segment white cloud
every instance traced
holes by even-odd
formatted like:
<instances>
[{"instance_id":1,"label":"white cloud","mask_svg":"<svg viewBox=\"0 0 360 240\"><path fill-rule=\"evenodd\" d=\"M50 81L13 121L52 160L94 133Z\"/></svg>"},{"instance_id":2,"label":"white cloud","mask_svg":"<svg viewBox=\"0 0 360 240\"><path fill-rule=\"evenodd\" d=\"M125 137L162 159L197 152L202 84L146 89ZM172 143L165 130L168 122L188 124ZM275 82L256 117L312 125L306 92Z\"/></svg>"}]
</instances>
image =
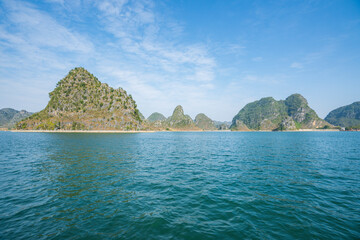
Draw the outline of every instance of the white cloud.
<instances>
[{"instance_id":1,"label":"white cloud","mask_svg":"<svg viewBox=\"0 0 360 240\"><path fill-rule=\"evenodd\" d=\"M100 81L108 83L112 86L124 88L128 93L132 94L143 114L148 116L155 111L161 112L167 116L171 114L175 106L179 104L183 105L185 111L194 117L197 113L202 112L215 116L217 111L222 114L228 108L224 107L220 110L214 108L225 105L218 99L228 100L228 96L223 97L209 94L216 89L215 81L217 63L206 45L193 42L185 42L181 40L184 29L182 24L167 18L162 18L161 14L156 13L152 1L103 1L95 4L99 11L97 15L104 34L112 36L101 40L101 46L94 43L100 39L92 40L91 35L87 37L66 26L47 13L39 10L35 5L15 1L6 3L7 17L6 23L0 24L0 53L3 57L0 60L1 67L14 70L5 72L1 70L0 82L8 82L7 86L17 86L22 89L18 92L25 92L32 87L36 88L41 87L43 105L31 99L32 94L24 95L25 102L22 108L32 111L37 111L45 106L48 98L47 92L51 91L58 80L65 76L68 70L76 66L83 66L98 77ZM227 46L234 51L241 51L242 47L238 45ZM69 11L66 3L59 2L64 11ZM5 96L11 96L2 89L0 95ZM13 71L19 72L14 76ZM35 104L39 107L34 109Z\"/></svg>"},{"instance_id":2,"label":"white cloud","mask_svg":"<svg viewBox=\"0 0 360 240\"><path fill-rule=\"evenodd\" d=\"M71 51L77 51L87 53L93 50L92 43L82 36L67 29L47 14L40 11L28 4L20 2L7 2L8 16L9 23L5 24L2 24L1 33L1 39L5 41L5 43L14 44L30 45L39 48L56 48L56 50Z\"/></svg>"},{"instance_id":3,"label":"white cloud","mask_svg":"<svg viewBox=\"0 0 360 240\"><path fill-rule=\"evenodd\" d=\"M51 3L55 3L59 4L64 5L64 0L44 0L47 2Z\"/></svg>"},{"instance_id":4,"label":"white cloud","mask_svg":"<svg viewBox=\"0 0 360 240\"><path fill-rule=\"evenodd\" d=\"M256 62L260 62L264 59L261 57L254 57L253 56L252 61Z\"/></svg>"},{"instance_id":5,"label":"white cloud","mask_svg":"<svg viewBox=\"0 0 360 240\"><path fill-rule=\"evenodd\" d=\"M214 89L215 70L216 64L215 58L211 56L205 45L180 41L184 26L176 21L166 18L156 12L152 1L114 1L109 0L96 4L101 14L99 18L106 31L117 39L112 44L121 55L117 56L111 54L107 56L107 60L100 61L102 65L108 66L112 69L101 68L101 72L113 79L114 85L123 87L134 96L143 115L149 115L154 111L164 110L163 115L171 114L175 106L179 104L195 108L200 99L206 99L208 91Z\"/></svg>"},{"instance_id":6,"label":"white cloud","mask_svg":"<svg viewBox=\"0 0 360 240\"><path fill-rule=\"evenodd\" d=\"M172 35L172 30L177 37L182 31L182 26L177 24L175 21L163 20L161 16L155 15L153 4L151 1L140 1L130 2L124 1L120 2L107 0L98 5L99 10L103 13L101 19L106 27L106 30L117 38L122 51L129 57L136 60L139 65L148 66L179 76L179 81L187 79L198 79L198 81L213 81L215 61L209 54L207 50L204 46L195 44L189 45L177 41L177 38L162 37ZM161 34L165 29L171 33L167 34Z\"/></svg>"},{"instance_id":7,"label":"white cloud","mask_svg":"<svg viewBox=\"0 0 360 240\"><path fill-rule=\"evenodd\" d=\"M9 101L20 102L18 105L22 104L24 108L30 111L37 111L44 107L48 98L47 92L50 92L54 87L57 81L69 70L83 61L81 59L94 51L93 44L85 37L69 29L61 24L48 14L40 10L33 5L28 3L15 1L7 1L3 3L3 7L6 11L6 15L4 15L0 24L0 81L4 87L0 89L0 95L4 96L8 96L9 100L2 103L6 105ZM41 97L39 91L32 91L33 88L41 89ZM20 94L17 101L11 95L16 96ZM38 104L41 98L44 104ZM15 89L10 86L17 86Z\"/></svg>"},{"instance_id":8,"label":"white cloud","mask_svg":"<svg viewBox=\"0 0 360 240\"><path fill-rule=\"evenodd\" d=\"M300 63L298 62L294 62L289 66L292 68L298 69L302 69L303 67L304 66Z\"/></svg>"}]
</instances>

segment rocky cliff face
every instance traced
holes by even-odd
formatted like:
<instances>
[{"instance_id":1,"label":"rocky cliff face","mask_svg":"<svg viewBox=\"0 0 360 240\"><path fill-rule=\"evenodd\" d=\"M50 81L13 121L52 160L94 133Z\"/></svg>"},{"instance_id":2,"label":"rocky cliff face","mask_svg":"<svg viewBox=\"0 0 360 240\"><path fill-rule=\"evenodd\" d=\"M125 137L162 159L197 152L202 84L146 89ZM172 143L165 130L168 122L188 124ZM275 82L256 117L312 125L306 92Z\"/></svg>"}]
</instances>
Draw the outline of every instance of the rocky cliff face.
<instances>
[{"instance_id":1,"label":"rocky cliff face","mask_svg":"<svg viewBox=\"0 0 360 240\"><path fill-rule=\"evenodd\" d=\"M314 110L309 107L306 99L299 94L293 94L284 101L283 100L277 101L271 97L263 98L257 101L247 104L233 119L231 127L232 130L241 130L246 127L255 130L285 130L308 129L312 129L324 127L326 125L331 125L319 118Z\"/></svg>"},{"instance_id":2,"label":"rocky cliff face","mask_svg":"<svg viewBox=\"0 0 360 240\"><path fill-rule=\"evenodd\" d=\"M50 100L45 109L18 123L16 128L23 129L62 129L73 130L77 129L92 130L136 130L141 128L142 119L136 104L131 95L128 95L126 91L121 88L115 89L110 87L106 84L101 82L93 75L83 68L75 68L69 72L67 76L58 82L56 88L49 94Z\"/></svg>"},{"instance_id":3,"label":"rocky cliff face","mask_svg":"<svg viewBox=\"0 0 360 240\"><path fill-rule=\"evenodd\" d=\"M32 115L33 113L28 112L24 110L19 111L11 108L3 108L5 109L0 109L0 127L3 128L11 128L15 126L17 122L18 122Z\"/></svg>"},{"instance_id":4,"label":"rocky cliff face","mask_svg":"<svg viewBox=\"0 0 360 240\"><path fill-rule=\"evenodd\" d=\"M233 125L232 123L231 129L234 131L249 131L251 130L247 127L248 126L241 121L242 120L236 119L234 123Z\"/></svg>"},{"instance_id":5,"label":"rocky cliff face","mask_svg":"<svg viewBox=\"0 0 360 240\"><path fill-rule=\"evenodd\" d=\"M217 130L216 126L214 124L213 120L212 120L204 114L202 112L195 117L195 125L199 128L203 130Z\"/></svg>"},{"instance_id":6,"label":"rocky cliff face","mask_svg":"<svg viewBox=\"0 0 360 240\"><path fill-rule=\"evenodd\" d=\"M359 102L355 102L349 105L344 106L336 109L332 111L326 116L325 120L332 124L337 126L348 127L360 127L360 100Z\"/></svg>"},{"instance_id":7,"label":"rocky cliff face","mask_svg":"<svg viewBox=\"0 0 360 240\"><path fill-rule=\"evenodd\" d=\"M283 119L278 128L275 128L275 130L280 130L278 131L285 130L297 130L295 121L294 120L292 117L289 116L284 119Z\"/></svg>"},{"instance_id":8,"label":"rocky cliff face","mask_svg":"<svg viewBox=\"0 0 360 240\"><path fill-rule=\"evenodd\" d=\"M330 125L330 124L323 120L319 118L315 111L308 106L308 102L307 101L302 95L298 94L294 94L290 96L285 100L285 106L286 104L288 114L295 122L299 124L299 128L306 129L311 129L324 127L326 125Z\"/></svg>"},{"instance_id":9,"label":"rocky cliff face","mask_svg":"<svg viewBox=\"0 0 360 240\"><path fill-rule=\"evenodd\" d=\"M242 123L246 125L249 129L260 130L271 130L275 128L287 115L286 108L282 101L277 101L271 97L266 97L268 98L263 98L259 100L248 104L242 109L240 111L233 119L231 128L234 129L238 128L238 123L242 124Z\"/></svg>"}]
</instances>

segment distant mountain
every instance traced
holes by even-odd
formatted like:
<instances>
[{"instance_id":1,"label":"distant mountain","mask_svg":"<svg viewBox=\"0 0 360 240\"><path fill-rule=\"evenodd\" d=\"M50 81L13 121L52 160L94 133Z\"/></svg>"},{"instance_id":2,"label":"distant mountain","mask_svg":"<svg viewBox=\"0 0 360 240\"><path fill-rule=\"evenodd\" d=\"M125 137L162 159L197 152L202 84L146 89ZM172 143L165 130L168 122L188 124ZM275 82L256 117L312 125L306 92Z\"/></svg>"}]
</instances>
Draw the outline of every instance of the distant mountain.
<instances>
[{"instance_id":1,"label":"distant mountain","mask_svg":"<svg viewBox=\"0 0 360 240\"><path fill-rule=\"evenodd\" d=\"M139 111L138 114L139 112L139 116L142 121L146 120L142 113Z\"/></svg>"},{"instance_id":2,"label":"distant mountain","mask_svg":"<svg viewBox=\"0 0 360 240\"><path fill-rule=\"evenodd\" d=\"M56 88L49 94L50 100L44 110L34 114L16 125L18 129L45 129L50 130L57 129L78 130L76 129L89 130L134 130L141 129L142 118L136 104L131 95L121 88L115 89L110 87L106 84L101 82L93 75L83 68L75 68L70 71L67 76L58 82Z\"/></svg>"},{"instance_id":3,"label":"distant mountain","mask_svg":"<svg viewBox=\"0 0 360 240\"><path fill-rule=\"evenodd\" d=\"M172 116L169 117L165 122L166 126L170 129L183 130L200 130L195 124L194 122L189 115L185 115L183 110L182 106L178 105L173 112Z\"/></svg>"},{"instance_id":4,"label":"distant mountain","mask_svg":"<svg viewBox=\"0 0 360 240\"><path fill-rule=\"evenodd\" d=\"M163 114L156 112L155 112L151 114L147 119L148 122L152 123L158 121L165 121L166 119L166 118Z\"/></svg>"},{"instance_id":5,"label":"distant mountain","mask_svg":"<svg viewBox=\"0 0 360 240\"><path fill-rule=\"evenodd\" d=\"M225 121L214 121L214 123L215 127L219 130L229 130L232 123L233 122Z\"/></svg>"},{"instance_id":6,"label":"distant mountain","mask_svg":"<svg viewBox=\"0 0 360 240\"><path fill-rule=\"evenodd\" d=\"M326 125L331 125L322 119L320 118L319 118L316 112L308 106L308 102L307 101L302 95L298 94L294 94L290 96L285 100L285 105L287 106L287 110L289 115L294 121L297 125L297 128L306 129L311 129L324 127Z\"/></svg>"},{"instance_id":7,"label":"distant mountain","mask_svg":"<svg viewBox=\"0 0 360 240\"><path fill-rule=\"evenodd\" d=\"M204 114L202 112L195 117L195 121L194 121L196 126L201 129L206 130L217 130L217 128L212 120Z\"/></svg>"},{"instance_id":8,"label":"distant mountain","mask_svg":"<svg viewBox=\"0 0 360 240\"><path fill-rule=\"evenodd\" d=\"M359 102L355 102L349 105L344 106L336 109L332 111L326 116L325 120L332 124L337 126L348 127L360 127L360 100Z\"/></svg>"},{"instance_id":9,"label":"distant mountain","mask_svg":"<svg viewBox=\"0 0 360 240\"><path fill-rule=\"evenodd\" d=\"M19 111L11 108L2 108L4 109L0 109L0 128L10 128L14 127L16 123L32 115L33 113L28 112L24 110Z\"/></svg>"},{"instance_id":10,"label":"distant mountain","mask_svg":"<svg viewBox=\"0 0 360 240\"><path fill-rule=\"evenodd\" d=\"M239 112L233 119L231 127L232 130L285 130L308 129L322 128L323 127L330 124L319 118L315 111L309 107L306 99L301 94L294 94L283 100L277 101L271 97L263 98L257 101L248 104L242 109Z\"/></svg>"}]
</instances>

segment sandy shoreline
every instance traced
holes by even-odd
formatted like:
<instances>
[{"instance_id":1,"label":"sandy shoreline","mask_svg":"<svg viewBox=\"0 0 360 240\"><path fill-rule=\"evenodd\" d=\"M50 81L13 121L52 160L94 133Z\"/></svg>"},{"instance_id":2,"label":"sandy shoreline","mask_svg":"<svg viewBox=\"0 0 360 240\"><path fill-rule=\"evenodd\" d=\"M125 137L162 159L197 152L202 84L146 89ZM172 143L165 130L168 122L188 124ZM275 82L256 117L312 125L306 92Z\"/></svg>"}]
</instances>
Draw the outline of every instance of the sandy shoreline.
<instances>
[{"instance_id":1,"label":"sandy shoreline","mask_svg":"<svg viewBox=\"0 0 360 240\"><path fill-rule=\"evenodd\" d=\"M42 133L147 133L156 132L154 131L131 131L113 130L9 130L7 131L14 132L23 132Z\"/></svg>"},{"instance_id":2,"label":"sandy shoreline","mask_svg":"<svg viewBox=\"0 0 360 240\"><path fill-rule=\"evenodd\" d=\"M190 130L189 131L183 130L160 131L156 130L140 131L133 131L111 130L3 130L1 129L0 131L18 132L25 133L23 132L36 133L145 133L166 132L274 132L270 130L248 131L239 131L221 130L205 131L207 130L202 131L198 131ZM301 130L297 130L281 131L284 132L337 132L341 130L335 129L299 129Z\"/></svg>"}]
</instances>

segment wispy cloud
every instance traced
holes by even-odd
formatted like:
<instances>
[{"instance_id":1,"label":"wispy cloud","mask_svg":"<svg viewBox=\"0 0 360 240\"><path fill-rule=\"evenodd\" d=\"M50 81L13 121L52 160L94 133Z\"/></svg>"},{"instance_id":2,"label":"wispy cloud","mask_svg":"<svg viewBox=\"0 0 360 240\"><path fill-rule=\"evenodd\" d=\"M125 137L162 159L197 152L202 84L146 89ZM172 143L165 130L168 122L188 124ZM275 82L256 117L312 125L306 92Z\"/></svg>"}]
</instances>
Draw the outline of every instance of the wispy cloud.
<instances>
[{"instance_id":1,"label":"wispy cloud","mask_svg":"<svg viewBox=\"0 0 360 240\"><path fill-rule=\"evenodd\" d=\"M261 57L253 57L251 60L255 62L260 62L264 59Z\"/></svg>"},{"instance_id":2,"label":"wispy cloud","mask_svg":"<svg viewBox=\"0 0 360 240\"><path fill-rule=\"evenodd\" d=\"M303 67L304 66L300 63L298 62L294 62L289 66L292 68L298 69L302 69Z\"/></svg>"},{"instance_id":3,"label":"wispy cloud","mask_svg":"<svg viewBox=\"0 0 360 240\"><path fill-rule=\"evenodd\" d=\"M72 31L60 24L50 16L28 3L13 1L5 1L4 5L6 9L6 21L2 21L0 25L0 51L3 56L0 61L2 67L21 68L20 74L26 72L26 69L33 71L35 66L38 69L66 69L71 65L71 61L63 61L63 54L71 54L75 60L82 55L89 54L94 48L92 43L85 37L77 33Z\"/></svg>"},{"instance_id":4,"label":"wispy cloud","mask_svg":"<svg viewBox=\"0 0 360 240\"><path fill-rule=\"evenodd\" d=\"M215 60L209 54L204 46L197 44L183 44L175 38L164 38L163 30L170 32L166 36L171 36L174 31L176 36L181 33L181 27L174 21L166 21L159 16L155 16L154 4L150 1L137 1L133 2L123 1L104 1L97 6L102 14L100 17L107 31L115 36L118 40L122 50L132 58L136 58L137 61L149 66L156 68L160 68L166 72L190 75L192 71L193 78L202 81L209 81L213 80L212 73L215 66ZM182 79L190 79L188 77Z\"/></svg>"},{"instance_id":5,"label":"wispy cloud","mask_svg":"<svg viewBox=\"0 0 360 240\"><path fill-rule=\"evenodd\" d=\"M0 101L1 107L8 107L9 102L19 104L11 107L24 108L33 111L42 109L46 104L48 97L47 93L52 90L58 80L65 76L70 69L77 66L83 66L103 81L114 87L122 87L133 95L141 111L146 115L158 110L168 116L176 105L181 104L185 110L193 116L198 112L204 112L217 119L228 120L239 111L238 107L247 101L274 94L281 97L290 91L298 91L299 86L292 83L299 78L306 79L315 75L310 73L324 67L329 68L329 61L339 61L338 55L343 55L349 59L347 67L356 62L357 55L343 46L345 51L336 51L337 46L342 44L347 35L351 36L350 46L354 48L358 35L358 23L354 22L341 36L325 29L327 36L321 38L317 35L307 38L306 44L294 44L297 38L307 36L306 29L316 32L310 25L298 29L301 34L297 34L297 29L302 23L303 15L289 17L289 11L296 13L303 8L304 4L292 4L280 3L281 7L272 8L274 4L242 4L241 9L232 4L223 4L224 10L219 12L220 19L213 20L209 18L207 22L198 21L199 17L182 13L189 7L196 7L206 12L211 10L207 5L203 6L170 2L161 2L150 0L105 0L101 1L85 0L50 0L38 1L0 0ZM229 12L233 12L233 17L220 18ZM354 70L352 74L354 79L359 74ZM246 14L237 15L240 11ZM294 34L283 34L289 31Z\"/></svg>"},{"instance_id":6,"label":"wispy cloud","mask_svg":"<svg viewBox=\"0 0 360 240\"><path fill-rule=\"evenodd\" d=\"M122 53L120 62L125 65L116 64L113 60L111 64L113 71L101 71L110 73L113 78L133 91L137 101L147 115L153 110L150 104L160 106L168 110L167 105L172 107L178 104L187 104L184 99L194 99L200 95L205 96L205 92L214 88L213 82L215 78L216 61L209 52L206 45L195 43L186 43L180 40L184 26L174 20L164 17L156 11L153 1L117 1L107 0L96 5L100 12L99 18L106 31L116 38L116 48ZM160 99L161 103L155 99Z\"/></svg>"},{"instance_id":7,"label":"wispy cloud","mask_svg":"<svg viewBox=\"0 0 360 240\"><path fill-rule=\"evenodd\" d=\"M4 87L0 88L1 102L10 104L9 107L22 108L32 111L40 110L46 103L48 97L48 93L54 87L56 82L63 76L65 72L74 66L75 62L94 51L94 47L91 41L80 34L69 29L58 22L48 14L42 11L32 4L18 1L4 1L0 3L2 8L6 10L0 19L0 83ZM44 104L39 104L40 98Z\"/></svg>"},{"instance_id":8,"label":"wispy cloud","mask_svg":"<svg viewBox=\"0 0 360 240\"><path fill-rule=\"evenodd\" d=\"M93 50L92 43L82 36L81 35L71 31L57 22L47 14L42 12L29 4L13 1L15 2L6 2L8 19L9 21L1 25L1 38L8 47L15 44L14 48L22 49L22 46L32 46L40 48L53 48L60 49L64 51L77 51L87 53ZM23 45L19 47L20 44Z\"/></svg>"}]
</instances>

